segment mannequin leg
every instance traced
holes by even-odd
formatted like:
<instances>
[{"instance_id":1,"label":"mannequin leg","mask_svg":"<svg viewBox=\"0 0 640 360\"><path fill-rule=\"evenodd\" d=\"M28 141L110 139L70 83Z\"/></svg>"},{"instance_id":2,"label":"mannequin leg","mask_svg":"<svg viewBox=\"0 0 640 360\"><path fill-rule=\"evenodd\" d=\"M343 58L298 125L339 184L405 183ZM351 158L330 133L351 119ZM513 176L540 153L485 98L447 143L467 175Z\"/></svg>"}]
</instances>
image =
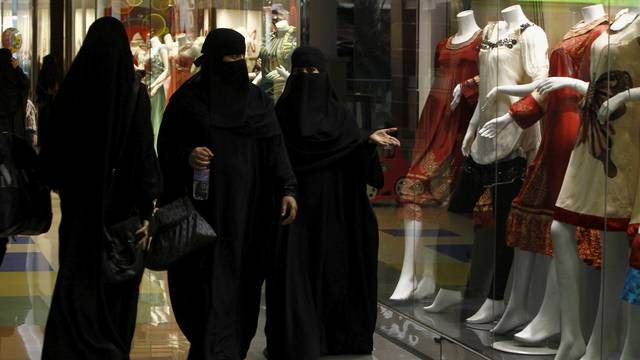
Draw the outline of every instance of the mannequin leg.
<instances>
[{"instance_id":1,"label":"mannequin leg","mask_svg":"<svg viewBox=\"0 0 640 360\"><path fill-rule=\"evenodd\" d=\"M581 287L579 274L580 262L577 252L575 232L577 227L556 221L553 221L551 231L555 255L557 277L558 281L560 305L561 333L561 343L555 358L557 360L577 360L586 352L586 346L581 327L581 322L580 317L581 311L579 293Z\"/></svg>"},{"instance_id":2,"label":"mannequin leg","mask_svg":"<svg viewBox=\"0 0 640 360\"><path fill-rule=\"evenodd\" d=\"M548 270L544 298L538 313L525 329L515 335L513 339L526 343L537 343L557 334L560 332L560 311L558 293L558 285L555 259L552 260Z\"/></svg>"},{"instance_id":3,"label":"mannequin leg","mask_svg":"<svg viewBox=\"0 0 640 360\"><path fill-rule=\"evenodd\" d=\"M626 339L620 360L633 360L640 359L640 341L638 341L638 334L640 334L640 306L627 304L628 308L627 325Z\"/></svg>"},{"instance_id":4,"label":"mannequin leg","mask_svg":"<svg viewBox=\"0 0 640 360\"><path fill-rule=\"evenodd\" d=\"M419 281L416 289L414 293L414 299L423 299L432 295L435 293L436 285L434 279L434 269L437 260L434 251L429 251L423 250L424 255L422 259L423 261L422 268L423 266L422 277L420 281Z\"/></svg>"},{"instance_id":5,"label":"mannequin leg","mask_svg":"<svg viewBox=\"0 0 640 360\"><path fill-rule=\"evenodd\" d=\"M605 232L602 237L603 263L601 272L600 301L597 315L592 334L588 344L586 353L581 360L592 360L607 359L610 355L618 350L618 341L621 335L619 323L621 316L623 302L620 298L620 294L623 288L629 255L628 236L623 232Z\"/></svg>"},{"instance_id":6,"label":"mannequin leg","mask_svg":"<svg viewBox=\"0 0 640 360\"><path fill-rule=\"evenodd\" d=\"M432 313L436 313L441 312L452 306L459 304L463 301L463 296L461 291L453 290L442 288L438 292L432 304L424 308L425 312Z\"/></svg>"},{"instance_id":7,"label":"mannequin leg","mask_svg":"<svg viewBox=\"0 0 640 360\"><path fill-rule=\"evenodd\" d=\"M522 180L516 180L511 183L497 185L492 188L492 195L494 206L494 214L496 222L496 235L493 241L494 250L491 255L494 266L494 275L492 283L487 299L481 308L471 317L466 320L469 323L473 323L477 324L493 322L501 317L505 309L504 297L509 275L512 270L512 264L514 257L514 249L508 246L506 242L506 233L508 217L513 199L518 195L522 185Z\"/></svg>"},{"instance_id":8,"label":"mannequin leg","mask_svg":"<svg viewBox=\"0 0 640 360\"><path fill-rule=\"evenodd\" d=\"M521 250L516 248L514 256L513 273L513 281L508 304L502 317L492 331L497 334L504 334L526 323L529 317L526 310L527 298L533 265L535 258L535 253Z\"/></svg>"},{"instance_id":9,"label":"mannequin leg","mask_svg":"<svg viewBox=\"0 0 640 360\"><path fill-rule=\"evenodd\" d=\"M400 301L409 299L416 287L415 270L415 258L420 237L422 226L421 221L413 220L405 220L405 242L403 264L400 277L393 293L390 299L393 300Z\"/></svg>"}]
</instances>

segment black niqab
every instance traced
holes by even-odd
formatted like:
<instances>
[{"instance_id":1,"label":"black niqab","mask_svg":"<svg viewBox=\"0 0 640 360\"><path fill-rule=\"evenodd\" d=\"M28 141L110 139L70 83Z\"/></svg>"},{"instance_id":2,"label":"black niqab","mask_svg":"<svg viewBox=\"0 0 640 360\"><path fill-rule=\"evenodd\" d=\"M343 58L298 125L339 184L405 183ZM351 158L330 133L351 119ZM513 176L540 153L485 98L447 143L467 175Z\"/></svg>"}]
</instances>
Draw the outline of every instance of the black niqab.
<instances>
[{"instance_id":1,"label":"black niqab","mask_svg":"<svg viewBox=\"0 0 640 360\"><path fill-rule=\"evenodd\" d=\"M348 154L361 143L361 135L356 123L347 110L338 100L332 88L328 73L324 71L325 58L320 51L311 47L300 47L293 52L292 59L293 68L316 67L322 71L317 74L310 74L295 72L289 77L285 89L276 106L276 113L281 126L292 165L296 172L313 170L332 163Z\"/></svg>"},{"instance_id":2,"label":"black niqab","mask_svg":"<svg viewBox=\"0 0 640 360\"><path fill-rule=\"evenodd\" d=\"M266 115L270 113L271 105L265 103L250 101L249 79L245 60L240 60L229 62L223 61L223 57L229 55L244 55L246 50L245 39L241 34L232 29L220 28L210 32L205 40L202 50L203 55L196 60L196 65L201 66L201 73L192 79L199 83L199 88L205 93L204 97L208 99L208 110L211 123L214 127L229 129L233 129L246 135L258 137L268 137L281 133L272 119Z\"/></svg>"},{"instance_id":3,"label":"black niqab","mask_svg":"<svg viewBox=\"0 0 640 360\"><path fill-rule=\"evenodd\" d=\"M95 184L102 184L107 175L106 170L113 166L118 153L123 144L128 123L125 119L134 79L133 60L125 30L120 21L111 17L103 17L94 22L89 29L84 41L65 78L55 101L52 116L57 125L51 129L52 133L48 138L54 138L62 136L76 139L63 148L55 147L62 153L50 155L57 159L68 158L67 167L55 174L69 178L84 178L86 173L95 174L100 171L106 171L99 176L100 181L92 180ZM56 183L60 180L50 179ZM41 145L46 148L46 142Z\"/></svg>"},{"instance_id":4,"label":"black niqab","mask_svg":"<svg viewBox=\"0 0 640 360\"><path fill-rule=\"evenodd\" d=\"M149 116L150 108L148 95L142 89L132 98L134 74L132 57L123 25L112 17L102 17L92 24L54 102L49 124L43 130L40 158L43 172L51 187L59 189L61 213L59 236L59 268L44 337L42 359L128 359L134 332L139 286L142 273L130 280L115 284L106 282L102 268L105 227L136 215L143 219L150 219L154 201L161 189L160 176L153 146L153 135Z\"/></svg>"}]
</instances>

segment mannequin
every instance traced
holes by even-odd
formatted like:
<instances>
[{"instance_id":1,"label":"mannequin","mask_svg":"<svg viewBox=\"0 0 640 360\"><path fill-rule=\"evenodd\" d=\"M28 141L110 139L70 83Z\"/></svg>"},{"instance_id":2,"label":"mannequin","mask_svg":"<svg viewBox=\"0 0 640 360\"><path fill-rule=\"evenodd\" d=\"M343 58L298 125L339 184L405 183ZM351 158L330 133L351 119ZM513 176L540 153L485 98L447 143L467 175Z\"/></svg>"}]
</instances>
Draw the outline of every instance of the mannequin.
<instances>
[{"instance_id":1,"label":"mannequin","mask_svg":"<svg viewBox=\"0 0 640 360\"><path fill-rule=\"evenodd\" d=\"M523 127L543 117L543 110L539 103L546 103L548 116L541 147L530 167L523 189L514 202L510 219L509 235L510 245L515 246L513 273L514 280L509 303L502 318L492 331L499 334L504 334L529 321L526 304L534 260L537 254L552 255L550 232L553 210L580 123L579 114L578 94L568 91L547 98L535 93L517 103L526 103L526 106L513 106L507 114L489 122L480 131L481 136L492 138L496 136L496 123L502 127L516 122ZM583 58L595 40L607 27L606 14L602 5L593 5L582 9L583 21L573 27L555 48L551 56L552 65L549 76L588 74L588 64ZM557 299L557 281L553 272L548 275L547 293L539 314L533 323L515 337L524 340L551 336L559 331L559 306L552 300ZM492 104L497 93L521 96L534 91L540 80L526 85L500 86L493 89L488 95L487 104ZM599 254L598 232L579 230L581 246L587 249L586 254ZM545 190L541 190L537 184L546 180ZM583 259L597 263L599 259ZM532 107L541 109L532 112ZM541 229L540 233L530 230Z\"/></svg>"},{"instance_id":2,"label":"mannequin","mask_svg":"<svg viewBox=\"0 0 640 360\"><path fill-rule=\"evenodd\" d=\"M484 123L493 118L496 111L505 111L516 99L502 96L493 108L485 108L478 105L463 141L462 152L466 156L469 167L477 170L464 174L453 195L449 209L453 212L463 213L468 211L469 201L474 198L482 187L489 187L500 196L495 197L494 209L498 210L496 214L496 230L495 251L496 257L495 268L494 290L474 315L467 319L467 323L488 323L500 316L504 309L504 291L513 253L506 245L506 222L511 200L519 191L524 173L527 159L531 159L539 143L539 126L533 126L525 131L513 126L504 132L497 142L487 140L477 134ZM521 6L515 5L502 10L503 22L491 23L485 27L480 55L481 59L480 74L480 97L483 98L494 86L519 83L525 80L514 74L526 73L529 81L546 77L548 72L547 43L544 31L530 22L523 12ZM453 294L442 295L442 288L432 306L426 310L439 310L452 303ZM513 67L513 71L496 71L505 66ZM499 178L488 179L496 172L504 174Z\"/></svg>"},{"instance_id":3,"label":"mannequin","mask_svg":"<svg viewBox=\"0 0 640 360\"><path fill-rule=\"evenodd\" d=\"M135 33L130 42L131 47L132 55L134 59L134 66L135 70L144 71L145 67L144 58L146 55L146 51L147 51L145 43L140 33Z\"/></svg>"},{"instance_id":4,"label":"mannequin","mask_svg":"<svg viewBox=\"0 0 640 360\"><path fill-rule=\"evenodd\" d=\"M268 44L260 50L261 68L261 73L254 79L253 83L260 86L266 92L276 101L282 92L288 76L288 70L291 66L291 55L293 51L297 46L296 27L289 25L288 20L281 20L275 24L275 30Z\"/></svg>"},{"instance_id":5,"label":"mannequin","mask_svg":"<svg viewBox=\"0 0 640 360\"><path fill-rule=\"evenodd\" d=\"M556 219L552 226L554 246L557 250L557 275L561 293L562 339L556 359L582 359L587 360L605 358L616 352L616 342L620 335L617 321L622 309L622 304L617 295L621 292L627 263L628 249L627 222L631 230L640 220L640 207L637 166L626 164L630 161L635 164L638 154L637 120L640 110L637 104L629 104L619 113L610 113L625 100L637 99L637 92L630 89L626 75L632 80L640 77L640 68L637 62L640 52L634 40L640 35L640 22L637 11L620 17L612 25L610 34L604 34L592 45L592 86L601 88L603 83L611 84L611 100L596 98L588 91L590 83L575 79L556 77L542 81L536 89L542 94L564 88L572 88L587 96L587 105L583 118L583 127L597 136L599 131L590 124L601 121L613 130L606 134L606 158L593 156L593 151L602 151L600 145L582 137L578 138L557 204ZM603 270L601 274L600 304L593 332L586 348L582 338L580 322L580 308L576 291L580 286L574 248L575 238L571 230L575 228L574 223L584 221L581 214L594 214L593 205L607 211L588 216L594 217L593 224L603 230ZM637 359L640 352L637 337L639 327L637 309L632 309L627 319L628 333L621 359ZM577 188L590 193L590 202L581 201L576 195ZM603 206L597 205L605 195L607 199ZM603 221L598 217L604 215Z\"/></svg>"},{"instance_id":6,"label":"mannequin","mask_svg":"<svg viewBox=\"0 0 640 360\"><path fill-rule=\"evenodd\" d=\"M458 145L448 141L449 149L439 144L444 141L431 140L436 138L436 131L454 135L461 128L455 124L469 118L477 100L477 90L467 95L467 107L456 112L433 104L440 101L441 94L451 94L448 84L459 82L465 77L472 77L478 75L477 58L477 49L480 39L480 29L476 23L473 11L464 11L457 15L458 29L455 35L440 42L436 49L437 57L434 64L435 80L422 113L413 152L412 166L407 177L407 184L401 191L401 195L406 203L403 213L405 233L405 247L402 271L395 290L390 299L399 301L408 299L412 295L416 298L423 298L434 293L435 285L429 266L435 263L430 259L424 259L422 279L417 283L414 264L422 230L421 206L437 205L442 206L448 203L450 185L461 164L461 156ZM425 171L425 161L433 161L431 168L438 167L444 170ZM447 153L447 159L435 159L434 151ZM442 195L432 194L432 188L437 188ZM432 186L431 181L425 178L438 180L438 184ZM442 191L442 185L448 189ZM427 188L427 191L417 190Z\"/></svg>"},{"instance_id":7,"label":"mannequin","mask_svg":"<svg viewBox=\"0 0 640 360\"><path fill-rule=\"evenodd\" d=\"M169 55L167 47L161 43L157 36L153 36L150 41L151 45L151 49L149 53L148 64L150 68L147 74L146 81L151 102L151 117L154 134L154 144L157 144L157 137L166 103L166 99L164 87L165 81L171 77L170 68Z\"/></svg>"},{"instance_id":8,"label":"mannequin","mask_svg":"<svg viewBox=\"0 0 640 360\"><path fill-rule=\"evenodd\" d=\"M178 43L175 41L170 33L169 33L164 36L164 43L167 48L168 52L169 61L170 67L170 73L164 83L164 87L166 99L168 101L177 88L176 83L177 74L176 71L175 63L178 55L179 49Z\"/></svg>"}]
</instances>

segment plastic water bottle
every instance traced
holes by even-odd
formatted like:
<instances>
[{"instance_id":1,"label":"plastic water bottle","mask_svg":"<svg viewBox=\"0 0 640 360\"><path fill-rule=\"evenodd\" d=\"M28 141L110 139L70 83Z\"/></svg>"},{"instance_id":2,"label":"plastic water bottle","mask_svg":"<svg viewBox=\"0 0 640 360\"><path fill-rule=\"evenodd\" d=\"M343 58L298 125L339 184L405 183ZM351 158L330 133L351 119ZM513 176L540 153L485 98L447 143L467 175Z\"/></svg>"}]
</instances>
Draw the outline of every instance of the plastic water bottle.
<instances>
[{"instance_id":1,"label":"plastic water bottle","mask_svg":"<svg viewBox=\"0 0 640 360\"><path fill-rule=\"evenodd\" d=\"M204 169L194 169L193 186L193 196L194 200L207 200L209 196L209 182L210 168Z\"/></svg>"}]
</instances>

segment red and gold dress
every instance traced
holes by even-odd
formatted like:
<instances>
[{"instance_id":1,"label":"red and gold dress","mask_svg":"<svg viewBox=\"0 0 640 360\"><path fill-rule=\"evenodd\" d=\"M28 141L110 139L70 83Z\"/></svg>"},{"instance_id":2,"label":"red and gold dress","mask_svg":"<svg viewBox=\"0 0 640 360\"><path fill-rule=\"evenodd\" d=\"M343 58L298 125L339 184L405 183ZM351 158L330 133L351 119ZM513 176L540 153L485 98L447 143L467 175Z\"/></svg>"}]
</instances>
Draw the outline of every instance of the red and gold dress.
<instances>
[{"instance_id":1,"label":"red and gold dress","mask_svg":"<svg viewBox=\"0 0 640 360\"><path fill-rule=\"evenodd\" d=\"M404 203L416 205L414 211L405 211L405 217L419 219L419 206L446 206L451 192L452 185L463 164L463 156L461 152L462 141L478 100L478 57L479 45L482 39L482 33L480 29L471 39L459 44L452 44L452 38L444 39L437 44L434 65L434 81L420 117L413 149L412 162L406 181L399 194ZM450 106L454 89L458 84L462 84L462 100L453 112Z\"/></svg>"},{"instance_id":2,"label":"red and gold dress","mask_svg":"<svg viewBox=\"0 0 640 360\"><path fill-rule=\"evenodd\" d=\"M580 105L581 95L573 89L566 88L551 93L546 98L535 92L512 105L510 113L520 127L526 128L534 124L545 115L542 140L535 158L529 165L526 178L520 193L514 200L508 222L507 235L508 244L523 250L553 256L553 251L550 230L557 198L563 183L564 177L580 125ZM578 78L589 81L590 51L592 43L608 28L608 19L602 18L584 26L576 25L553 50L550 59L549 76ZM599 237L596 231L578 228L577 233L579 252L582 259L597 266L600 260L600 246Z\"/></svg>"}]
</instances>

